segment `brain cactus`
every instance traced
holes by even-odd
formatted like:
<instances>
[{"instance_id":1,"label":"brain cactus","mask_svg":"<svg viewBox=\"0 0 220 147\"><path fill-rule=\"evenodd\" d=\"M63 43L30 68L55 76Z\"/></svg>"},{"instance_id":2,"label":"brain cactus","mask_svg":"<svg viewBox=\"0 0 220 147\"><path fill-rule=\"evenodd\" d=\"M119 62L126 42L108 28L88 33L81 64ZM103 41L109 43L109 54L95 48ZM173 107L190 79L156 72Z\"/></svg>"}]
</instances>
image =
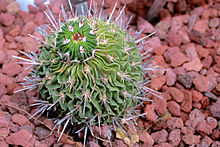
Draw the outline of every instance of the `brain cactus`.
<instances>
[{"instance_id":1,"label":"brain cactus","mask_svg":"<svg viewBox=\"0 0 220 147\"><path fill-rule=\"evenodd\" d=\"M121 124L125 124L136 120L137 116L144 116L135 108L139 105L148 100L145 96L149 93L155 94L155 92L144 85L150 80L148 78L144 79L144 71L152 69L148 62L142 64L142 60L147 56L148 51L140 53L144 45L143 41L149 36L147 36L138 40L136 39L141 32L136 33L136 36L132 37L127 32L128 23L124 24L123 17L124 7L120 12L113 22L112 19L116 4L108 19L102 19L102 9L98 14L95 9L90 8L88 12L81 15L73 15L72 7L70 2L71 16L67 14L62 6L63 21L55 19L50 10L45 12L52 25L47 25L51 29L51 33L45 37L43 33L44 41L34 36L29 35L41 42L40 45L40 53L38 54L32 52L29 54L19 51L30 58L28 59L16 56L16 58L23 60L22 64L31 64L33 70L30 76L25 78L26 82L23 90L38 88L43 100L38 100L33 105L38 106L36 113L31 116L39 116L47 111L52 112L57 115L55 128L64 125L60 138L68 124L75 126L82 126L85 132L85 138L88 129L92 132L92 126L96 125L100 127L104 124L110 125L114 127L121 127Z\"/></svg>"}]
</instances>

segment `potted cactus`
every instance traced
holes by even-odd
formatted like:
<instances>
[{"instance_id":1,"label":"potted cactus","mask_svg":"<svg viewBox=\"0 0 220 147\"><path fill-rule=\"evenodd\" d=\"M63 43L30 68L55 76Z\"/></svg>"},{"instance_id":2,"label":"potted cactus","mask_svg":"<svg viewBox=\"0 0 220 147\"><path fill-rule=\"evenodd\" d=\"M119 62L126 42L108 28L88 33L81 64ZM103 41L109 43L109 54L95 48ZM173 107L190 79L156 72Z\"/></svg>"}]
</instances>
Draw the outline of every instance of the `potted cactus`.
<instances>
[{"instance_id":1,"label":"potted cactus","mask_svg":"<svg viewBox=\"0 0 220 147\"><path fill-rule=\"evenodd\" d=\"M28 64L34 67L29 76L25 78L24 88L16 92L38 88L43 100L38 100L32 105L38 107L36 112L31 117L38 117L47 111L57 114L54 130L62 125L64 126L60 134L59 141L67 126L70 124L74 127L81 128L76 132L84 131L84 146L88 130L93 134L92 126L97 125L100 130L102 125L106 124L110 126L114 129L118 127L122 129L121 125L135 123L136 118L147 114L142 114L136 108L140 105L142 105L142 101L151 101L145 97L148 94L158 95L159 93L145 86L151 80L147 74L144 79L145 71L155 69L150 63L151 58L146 62L142 64L142 60L148 57L148 51L143 52L144 40L155 33L137 40L138 35L140 35L141 31L132 36L128 34L127 30L131 17L125 24L122 17L125 8L124 6L115 19L113 20L113 15L117 5L116 3L110 15L107 19L102 18L103 8L98 13L96 7L92 8L92 1L88 12L83 12L79 15L73 11L70 1L70 13L66 13L63 6L61 9L62 11L63 21L55 19L49 8L46 14L51 23L48 27L51 31L50 35L46 33L42 34L43 40L31 35L29 35L40 42L40 50L39 54L31 52L27 53L19 51L30 59L15 56L15 58L22 60L21 64Z\"/></svg>"}]
</instances>

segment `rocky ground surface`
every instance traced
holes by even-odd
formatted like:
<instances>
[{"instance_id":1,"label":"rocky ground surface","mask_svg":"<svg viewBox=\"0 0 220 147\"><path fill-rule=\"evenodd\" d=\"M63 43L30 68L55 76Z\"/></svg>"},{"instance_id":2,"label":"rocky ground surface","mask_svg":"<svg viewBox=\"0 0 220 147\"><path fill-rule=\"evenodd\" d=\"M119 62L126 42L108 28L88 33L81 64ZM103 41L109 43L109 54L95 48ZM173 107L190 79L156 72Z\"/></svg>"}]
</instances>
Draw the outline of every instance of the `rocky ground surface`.
<instances>
[{"instance_id":1,"label":"rocky ground surface","mask_svg":"<svg viewBox=\"0 0 220 147\"><path fill-rule=\"evenodd\" d=\"M151 147L149 146L162 147L186 146L195 147L220 147L220 43L220 0L210 0L207 2L204 0L169 0L161 12L159 17L150 24L144 17L152 4L153 0L120 0L117 9L122 8L123 4L127 4L126 13L126 17L134 16L130 28L140 31L144 27L146 27L140 36L143 37L156 30L158 33L149 39L150 43L144 46L144 51L153 47L153 53L157 56L152 61L167 71L154 72L155 76L152 80L151 87L163 93L163 99L151 97L154 101L153 103L145 103L143 111L148 113L145 118L139 118L137 128L129 131L133 136L120 135L114 136L112 144L115 146L125 147L129 144L134 143L133 147L137 147L141 144L144 147ZM69 136L64 135L60 143L56 143L58 134L54 133L49 136L50 130L53 126L53 122L49 119L45 117L41 117L36 121L29 119L29 115L35 112L29 105L36 99L40 97L35 90L33 91L22 92L14 94L14 91L23 88L19 84L31 69L25 70L28 67L17 64L17 59L11 57L14 55L21 55L17 50L27 51L31 50L36 52L38 43L26 34L32 34L40 37L35 28L39 25L49 23L44 14L45 7L42 3L43 0L34 0L38 7L29 6L29 13L20 10L18 4L12 0L1 0L0 3L0 147L6 147L10 146L41 147L53 146L55 147L62 146L66 147L75 145L80 147L80 141L76 142ZM107 140L106 126L102 126L102 136L88 137L89 142L88 145L92 147L105 146L110 146ZM50 6L55 16L60 12L60 1L53 0ZM107 15L112 10L113 4L118 0L106 0L104 7ZM98 0L98 9L102 0ZM130 34L136 34L133 30ZM136 139L131 142L135 135Z\"/></svg>"}]
</instances>

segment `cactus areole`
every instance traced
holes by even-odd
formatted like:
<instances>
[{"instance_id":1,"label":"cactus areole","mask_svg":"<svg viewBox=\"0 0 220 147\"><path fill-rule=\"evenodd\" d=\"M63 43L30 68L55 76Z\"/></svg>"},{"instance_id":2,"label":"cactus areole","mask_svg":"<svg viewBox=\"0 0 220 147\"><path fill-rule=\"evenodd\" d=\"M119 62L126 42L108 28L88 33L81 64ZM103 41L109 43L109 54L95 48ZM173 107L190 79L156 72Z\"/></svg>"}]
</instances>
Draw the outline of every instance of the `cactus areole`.
<instances>
[{"instance_id":1,"label":"cactus areole","mask_svg":"<svg viewBox=\"0 0 220 147\"><path fill-rule=\"evenodd\" d=\"M37 100L35 106L38 106L37 112L31 117L40 115L48 110L54 112L57 116L55 127L64 125L61 135L68 124L75 126L83 126L84 130L90 129L92 134L92 126L96 125L100 127L105 124L116 127L121 127L120 125L135 121L138 116L144 116L135 108L143 102L148 100L145 96L149 93L154 94L153 90L149 89L145 85L148 80L144 80L144 71L148 70L149 62L143 64L142 61L148 51L139 53L143 46L143 41L146 37L136 40L140 32L133 37L127 33L127 28L128 24L121 23L123 19L122 15L124 10L124 7L114 21L112 21L113 14L116 7L116 4L110 16L107 20L101 18L101 10L98 16L94 9L90 9L88 13L80 16L72 15L67 15L62 6L62 14L65 21L56 20L48 8L49 13L45 12L51 22L48 26L52 32L41 40L31 35L29 35L41 42L40 47L40 53L38 54L32 52L29 54L19 51L31 59L28 59L16 56L16 58L23 60L22 64L29 64L34 67L30 76L25 78L27 84L22 90L38 88L43 100Z\"/></svg>"}]
</instances>

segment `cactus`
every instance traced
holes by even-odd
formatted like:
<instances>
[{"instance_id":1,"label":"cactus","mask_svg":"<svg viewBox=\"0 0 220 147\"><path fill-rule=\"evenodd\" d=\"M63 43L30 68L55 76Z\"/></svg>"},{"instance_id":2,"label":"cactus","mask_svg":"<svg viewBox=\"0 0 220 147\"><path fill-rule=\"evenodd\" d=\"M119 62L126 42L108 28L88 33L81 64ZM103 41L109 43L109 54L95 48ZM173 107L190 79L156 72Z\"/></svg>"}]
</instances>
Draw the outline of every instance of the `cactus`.
<instances>
[{"instance_id":1,"label":"cactus","mask_svg":"<svg viewBox=\"0 0 220 147\"><path fill-rule=\"evenodd\" d=\"M140 116L145 116L135 109L144 101L150 101L146 97L147 94L157 95L158 93L145 86L150 80L150 78L144 78L145 71L154 69L150 63L151 59L142 64L142 60L150 56L146 56L149 51L143 52L142 50L144 45L143 41L152 34L141 39L137 40L138 35L142 32L140 31L133 37L128 34L127 29L129 23L131 19L124 25L122 16L125 8L124 6L113 22L112 20L116 5L114 7L112 12L107 20L102 18L102 7L99 13L90 7L89 11L80 16L74 15L71 4L69 2L71 11L68 16L63 7L61 8L64 20L56 20L48 7L48 12L45 13L52 24L47 26L52 30L49 35L45 32L41 32L44 40L42 40L34 36L29 35L40 42L40 53L38 54L31 52L30 54L19 51L30 59L15 56L15 58L22 60L21 64L29 64L34 67L30 75L25 78L24 88L16 92L38 88L43 100L37 100L33 106L38 106L37 111L31 117L38 115L38 117L47 111L57 114L56 123L55 128L64 125L58 141L69 123L75 126L83 126L79 131L84 130L84 138L86 139L87 132L89 129L93 135L92 126L96 125L100 127L104 124L123 129L120 125L135 121Z\"/></svg>"}]
</instances>

